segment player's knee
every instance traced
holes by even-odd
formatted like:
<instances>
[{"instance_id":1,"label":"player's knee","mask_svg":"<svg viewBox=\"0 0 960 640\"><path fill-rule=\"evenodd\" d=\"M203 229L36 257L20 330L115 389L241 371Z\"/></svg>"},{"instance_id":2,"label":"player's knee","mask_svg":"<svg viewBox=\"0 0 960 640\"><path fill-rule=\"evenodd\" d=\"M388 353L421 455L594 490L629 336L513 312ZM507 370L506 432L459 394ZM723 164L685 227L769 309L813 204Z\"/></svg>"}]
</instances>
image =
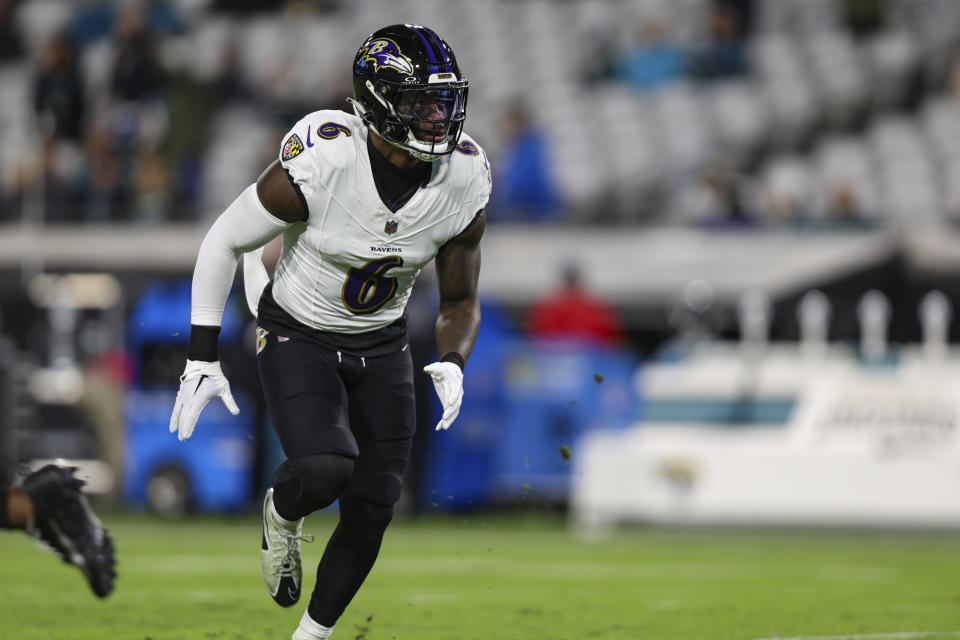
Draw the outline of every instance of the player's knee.
<instances>
[{"instance_id":1,"label":"player's knee","mask_svg":"<svg viewBox=\"0 0 960 640\"><path fill-rule=\"evenodd\" d=\"M386 505L393 505L399 500L402 490L402 480L398 474L389 472L379 472L368 478L360 478L360 496L365 500L372 503Z\"/></svg>"},{"instance_id":2,"label":"player's knee","mask_svg":"<svg viewBox=\"0 0 960 640\"><path fill-rule=\"evenodd\" d=\"M284 461L278 468L274 476L275 501L279 512L282 505L286 507L288 512L303 515L328 506L338 498L352 477L353 469L353 459L336 454L317 454L310 456Z\"/></svg>"},{"instance_id":3,"label":"player's knee","mask_svg":"<svg viewBox=\"0 0 960 640\"><path fill-rule=\"evenodd\" d=\"M357 481L341 499L341 520L361 535L380 536L392 519L394 506L400 497L402 487L400 474L385 471L371 474L361 474Z\"/></svg>"},{"instance_id":4,"label":"player's knee","mask_svg":"<svg viewBox=\"0 0 960 640\"><path fill-rule=\"evenodd\" d=\"M351 458L335 454L320 454L296 460L304 480L304 493L311 497L315 509L325 508L335 501L341 494L351 479L354 464Z\"/></svg>"}]
</instances>

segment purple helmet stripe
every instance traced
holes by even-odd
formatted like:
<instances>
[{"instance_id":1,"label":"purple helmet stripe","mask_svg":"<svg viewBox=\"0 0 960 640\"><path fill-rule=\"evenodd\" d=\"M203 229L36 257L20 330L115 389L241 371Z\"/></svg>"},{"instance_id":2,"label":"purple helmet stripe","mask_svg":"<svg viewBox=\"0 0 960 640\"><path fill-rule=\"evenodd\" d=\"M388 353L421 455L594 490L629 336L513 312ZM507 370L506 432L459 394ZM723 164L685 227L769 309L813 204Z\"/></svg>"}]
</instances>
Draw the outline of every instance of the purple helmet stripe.
<instances>
[{"instance_id":1,"label":"purple helmet stripe","mask_svg":"<svg viewBox=\"0 0 960 640\"><path fill-rule=\"evenodd\" d=\"M414 30L424 43L428 56L431 67L434 68L438 67L440 63L437 59L434 53L432 45L428 41L424 35L421 28L414 28Z\"/></svg>"},{"instance_id":2,"label":"purple helmet stripe","mask_svg":"<svg viewBox=\"0 0 960 640\"><path fill-rule=\"evenodd\" d=\"M444 71L450 72L452 70L449 64L444 63L445 56L444 53L444 48L441 41L437 35L433 30L428 28L423 28L430 36L435 42L437 47L441 52L440 56L440 60L437 66L441 65L445 67Z\"/></svg>"}]
</instances>

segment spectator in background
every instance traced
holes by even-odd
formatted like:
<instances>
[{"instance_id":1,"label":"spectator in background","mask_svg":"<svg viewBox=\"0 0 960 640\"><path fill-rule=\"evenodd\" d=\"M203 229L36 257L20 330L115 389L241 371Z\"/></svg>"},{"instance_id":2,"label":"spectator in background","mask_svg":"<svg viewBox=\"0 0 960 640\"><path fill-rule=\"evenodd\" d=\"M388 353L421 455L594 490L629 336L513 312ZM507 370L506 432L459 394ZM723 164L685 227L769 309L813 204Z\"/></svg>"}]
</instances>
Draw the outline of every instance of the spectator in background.
<instances>
[{"instance_id":1,"label":"spectator in background","mask_svg":"<svg viewBox=\"0 0 960 640\"><path fill-rule=\"evenodd\" d=\"M232 102L252 102L255 98L256 92L249 84L243 73L241 50L243 45L235 39L231 38L226 44L222 52L222 65L216 77L216 96L222 105Z\"/></svg>"},{"instance_id":2,"label":"spectator in background","mask_svg":"<svg viewBox=\"0 0 960 640\"><path fill-rule=\"evenodd\" d=\"M69 38L82 48L109 35L115 27L119 12L135 11L141 15L148 31L155 35L181 35L185 29L184 22L175 5L168 0L135 0L134 2L116 3L110 0L80 0L75 3L75 7L67 27Z\"/></svg>"},{"instance_id":3,"label":"spectator in background","mask_svg":"<svg viewBox=\"0 0 960 640\"><path fill-rule=\"evenodd\" d=\"M156 152L167 138L169 122L168 106L166 101L168 90L167 78L158 58L152 33L147 28L146 6L133 4L118 10L115 23L114 62L111 77L111 92L113 99L107 120L110 136L110 147L120 162L112 166L106 161L99 167L105 170L101 204L121 205L112 208L112 218L119 212L123 218L145 221L162 219L160 209L165 208L166 189L157 186L166 183L167 168L157 166Z\"/></svg>"},{"instance_id":4,"label":"spectator in background","mask_svg":"<svg viewBox=\"0 0 960 640\"><path fill-rule=\"evenodd\" d=\"M617 39L613 28L605 26L590 28L584 38L584 43L579 53L581 58L578 66L582 71L582 82L588 86L607 82L617 78L618 64L621 54L616 44Z\"/></svg>"},{"instance_id":5,"label":"spectator in background","mask_svg":"<svg viewBox=\"0 0 960 640\"><path fill-rule=\"evenodd\" d=\"M749 38L753 30L755 13L755 0L713 0L714 5L718 5L722 4L732 7L737 16L737 33L738 37L745 39Z\"/></svg>"},{"instance_id":6,"label":"spectator in background","mask_svg":"<svg viewBox=\"0 0 960 640\"><path fill-rule=\"evenodd\" d=\"M714 230L735 229L747 229L757 227L758 221L755 215L744 205L741 178L733 171L723 166L709 166L702 172L689 205L691 217L703 228Z\"/></svg>"},{"instance_id":7,"label":"spectator in background","mask_svg":"<svg viewBox=\"0 0 960 640\"><path fill-rule=\"evenodd\" d=\"M277 2L274 0L214 0L212 4L212 9L216 11L237 14L246 14L261 13L277 9Z\"/></svg>"},{"instance_id":8,"label":"spectator in background","mask_svg":"<svg viewBox=\"0 0 960 640\"><path fill-rule=\"evenodd\" d=\"M842 18L845 25L856 37L865 37L875 34L883 28L887 11L888 0L843 0L840 4Z\"/></svg>"},{"instance_id":9,"label":"spectator in background","mask_svg":"<svg viewBox=\"0 0 960 640\"><path fill-rule=\"evenodd\" d=\"M546 137L532 122L529 111L523 103L516 101L507 106L504 121L504 129L507 141L497 161L497 174L503 177L493 191L494 205L496 213L491 219L515 222L540 222L556 220L560 213L560 199L552 176L549 147Z\"/></svg>"},{"instance_id":10,"label":"spectator in background","mask_svg":"<svg viewBox=\"0 0 960 640\"><path fill-rule=\"evenodd\" d=\"M113 138L107 129L97 126L90 129L85 140L85 149L88 169L86 207L84 217L85 221L101 222L116 218L122 208L124 200L122 177L119 155L114 151Z\"/></svg>"},{"instance_id":11,"label":"spectator in background","mask_svg":"<svg viewBox=\"0 0 960 640\"><path fill-rule=\"evenodd\" d=\"M64 34L56 34L43 46L33 87L33 104L42 141L43 193L47 203L44 216L48 220L76 220L79 216L78 201L82 191L83 159L80 145L86 109L83 79L71 45Z\"/></svg>"},{"instance_id":12,"label":"spectator in background","mask_svg":"<svg viewBox=\"0 0 960 640\"><path fill-rule=\"evenodd\" d=\"M711 5L707 18L707 38L692 48L688 62L688 73L694 80L709 81L745 75L748 71L747 46L745 34L742 26L739 5L734 2L721 0Z\"/></svg>"},{"instance_id":13,"label":"spectator in background","mask_svg":"<svg viewBox=\"0 0 960 640\"><path fill-rule=\"evenodd\" d=\"M809 167L800 158L790 157L778 160L768 168L763 187L760 206L767 216L770 223L775 226L792 227L802 227L811 210L810 203L813 198L814 189Z\"/></svg>"},{"instance_id":14,"label":"spectator in background","mask_svg":"<svg viewBox=\"0 0 960 640\"><path fill-rule=\"evenodd\" d=\"M109 496L116 501L121 498L125 461L127 444L126 440L125 397L134 374L134 365L123 344L124 339L113 314L106 310L101 316L81 321L78 337L79 360L82 364L82 394L78 400L77 407L95 430L99 447L99 457L108 465L113 476L116 480L109 492Z\"/></svg>"},{"instance_id":15,"label":"spectator in background","mask_svg":"<svg viewBox=\"0 0 960 640\"><path fill-rule=\"evenodd\" d=\"M96 41L109 35L113 27L114 17L113 3L109 0L78 0L75 4L74 9L66 29L69 37L78 47L83 48Z\"/></svg>"},{"instance_id":16,"label":"spectator in background","mask_svg":"<svg viewBox=\"0 0 960 640\"><path fill-rule=\"evenodd\" d=\"M165 36L182 35L185 31L185 24L175 4L169 0L146 0L143 6L143 11L148 30L154 35Z\"/></svg>"},{"instance_id":17,"label":"spectator in background","mask_svg":"<svg viewBox=\"0 0 960 640\"><path fill-rule=\"evenodd\" d=\"M77 142L81 136L85 107L83 79L71 45L64 34L56 34L45 46L41 56L38 73L34 85L34 107L41 124L41 128L53 138L64 139Z\"/></svg>"},{"instance_id":18,"label":"spectator in background","mask_svg":"<svg viewBox=\"0 0 960 640\"><path fill-rule=\"evenodd\" d=\"M625 341L626 333L618 313L613 306L594 296L583 286L580 268L572 262L564 266L562 274L563 284L560 288L532 305L527 313L525 322L528 333L533 337L546 338L580 339L605 344L621 344Z\"/></svg>"},{"instance_id":19,"label":"spectator in background","mask_svg":"<svg viewBox=\"0 0 960 640\"><path fill-rule=\"evenodd\" d=\"M168 126L162 148L169 174L167 187L171 201L167 219L186 220L195 219L203 181L203 157L209 141L211 128L218 107L239 98L239 92L246 90L238 74L226 81L230 62L236 51L236 44L229 40L221 53L222 60L216 68L198 68L195 61L196 50L187 39L179 39L177 46L166 46L164 59L167 81L165 106L168 113Z\"/></svg>"},{"instance_id":20,"label":"spectator in background","mask_svg":"<svg viewBox=\"0 0 960 640\"><path fill-rule=\"evenodd\" d=\"M112 74L112 89L115 99L134 102L154 97L163 84L163 73L155 54L150 36L145 27L143 14L137 7L127 7L118 18L116 28L116 49Z\"/></svg>"},{"instance_id":21,"label":"spectator in background","mask_svg":"<svg viewBox=\"0 0 960 640\"><path fill-rule=\"evenodd\" d=\"M137 158L133 184L134 189L131 216L132 220L139 223L162 223L168 218L171 204L170 199L169 178L167 166L164 160L158 153L151 151L142 151Z\"/></svg>"},{"instance_id":22,"label":"spectator in background","mask_svg":"<svg viewBox=\"0 0 960 640\"><path fill-rule=\"evenodd\" d=\"M830 184L827 191L827 217L825 221L825 226L832 229L872 229L878 227L877 220L862 209L855 190L852 185L847 182L838 180Z\"/></svg>"},{"instance_id":23,"label":"spectator in background","mask_svg":"<svg viewBox=\"0 0 960 640\"><path fill-rule=\"evenodd\" d=\"M617 75L634 88L643 91L653 90L673 83L682 78L684 73L684 51L680 45L667 38L663 24L654 19L646 19L635 25L633 45L627 50L619 61Z\"/></svg>"},{"instance_id":24,"label":"spectator in background","mask_svg":"<svg viewBox=\"0 0 960 640\"><path fill-rule=\"evenodd\" d=\"M16 5L14 0L0 0L0 62L15 60L23 56L24 52L24 48L21 36L15 22L14 10Z\"/></svg>"}]
</instances>

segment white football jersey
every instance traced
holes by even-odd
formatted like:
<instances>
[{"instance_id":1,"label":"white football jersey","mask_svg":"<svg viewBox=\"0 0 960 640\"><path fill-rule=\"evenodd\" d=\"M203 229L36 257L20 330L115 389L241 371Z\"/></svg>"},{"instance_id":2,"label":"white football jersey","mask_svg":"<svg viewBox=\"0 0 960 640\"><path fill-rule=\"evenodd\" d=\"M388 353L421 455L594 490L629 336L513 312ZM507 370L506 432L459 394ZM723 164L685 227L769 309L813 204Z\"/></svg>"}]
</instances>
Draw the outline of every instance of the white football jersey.
<instances>
[{"instance_id":1,"label":"white football jersey","mask_svg":"<svg viewBox=\"0 0 960 640\"><path fill-rule=\"evenodd\" d=\"M274 278L273 295L277 303L299 322L316 329L347 334L372 331L389 325L402 315L417 275L447 241L464 231L487 202L491 188L490 166L482 149L464 133L455 151L434 163L431 179L394 213L381 200L373 178L367 147L367 128L357 116L338 110L320 110L301 119L285 137L280 155L281 163L304 194L309 210L308 221L290 226L283 236L283 250Z\"/></svg>"}]
</instances>

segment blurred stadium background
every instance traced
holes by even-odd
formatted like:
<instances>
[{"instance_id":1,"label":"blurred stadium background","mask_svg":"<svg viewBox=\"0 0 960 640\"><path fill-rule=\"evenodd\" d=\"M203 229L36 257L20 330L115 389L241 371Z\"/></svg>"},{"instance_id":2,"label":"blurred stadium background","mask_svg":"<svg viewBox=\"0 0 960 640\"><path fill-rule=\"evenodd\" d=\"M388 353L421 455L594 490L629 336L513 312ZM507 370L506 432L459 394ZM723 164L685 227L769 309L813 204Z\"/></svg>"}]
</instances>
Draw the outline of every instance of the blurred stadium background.
<instances>
[{"instance_id":1,"label":"blurred stadium background","mask_svg":"<svg viewBox=\"0 0 960 640\"><path fill-rule=\"evenodd\" d=\"M242 412L237 419L211 403L186 447L166 432L189 332L189 279L201 238L216 216L277 155L283 133L300 115L321 108L347 108L351 58L363 37L385 23L414 22L432 26L451 43L471 84L466 130L487 149L495 173L481 279L485 322L467 373L464 407L454 430L432 431L438 410L429 387L420 388L420 439L401 507L408 517L544 512L565 517L580 536L603 539L620 523L711 526L841 527L954 531L960 526L960 331L952 317L960 275L960 3L950 0L302 0L0 0L0 451L6 472L58 458L78 464L100 506L128 525L123 511L182 514L251 514L281 456L254 373L254 326L238 283L224 319L222 359ZM408 310L416 360L431 362L436 285L425 271ZM674 628L672 637L703 637L698 631ZM638 637L610 629L608 637Z\"/></svg>"}]
</instances>

